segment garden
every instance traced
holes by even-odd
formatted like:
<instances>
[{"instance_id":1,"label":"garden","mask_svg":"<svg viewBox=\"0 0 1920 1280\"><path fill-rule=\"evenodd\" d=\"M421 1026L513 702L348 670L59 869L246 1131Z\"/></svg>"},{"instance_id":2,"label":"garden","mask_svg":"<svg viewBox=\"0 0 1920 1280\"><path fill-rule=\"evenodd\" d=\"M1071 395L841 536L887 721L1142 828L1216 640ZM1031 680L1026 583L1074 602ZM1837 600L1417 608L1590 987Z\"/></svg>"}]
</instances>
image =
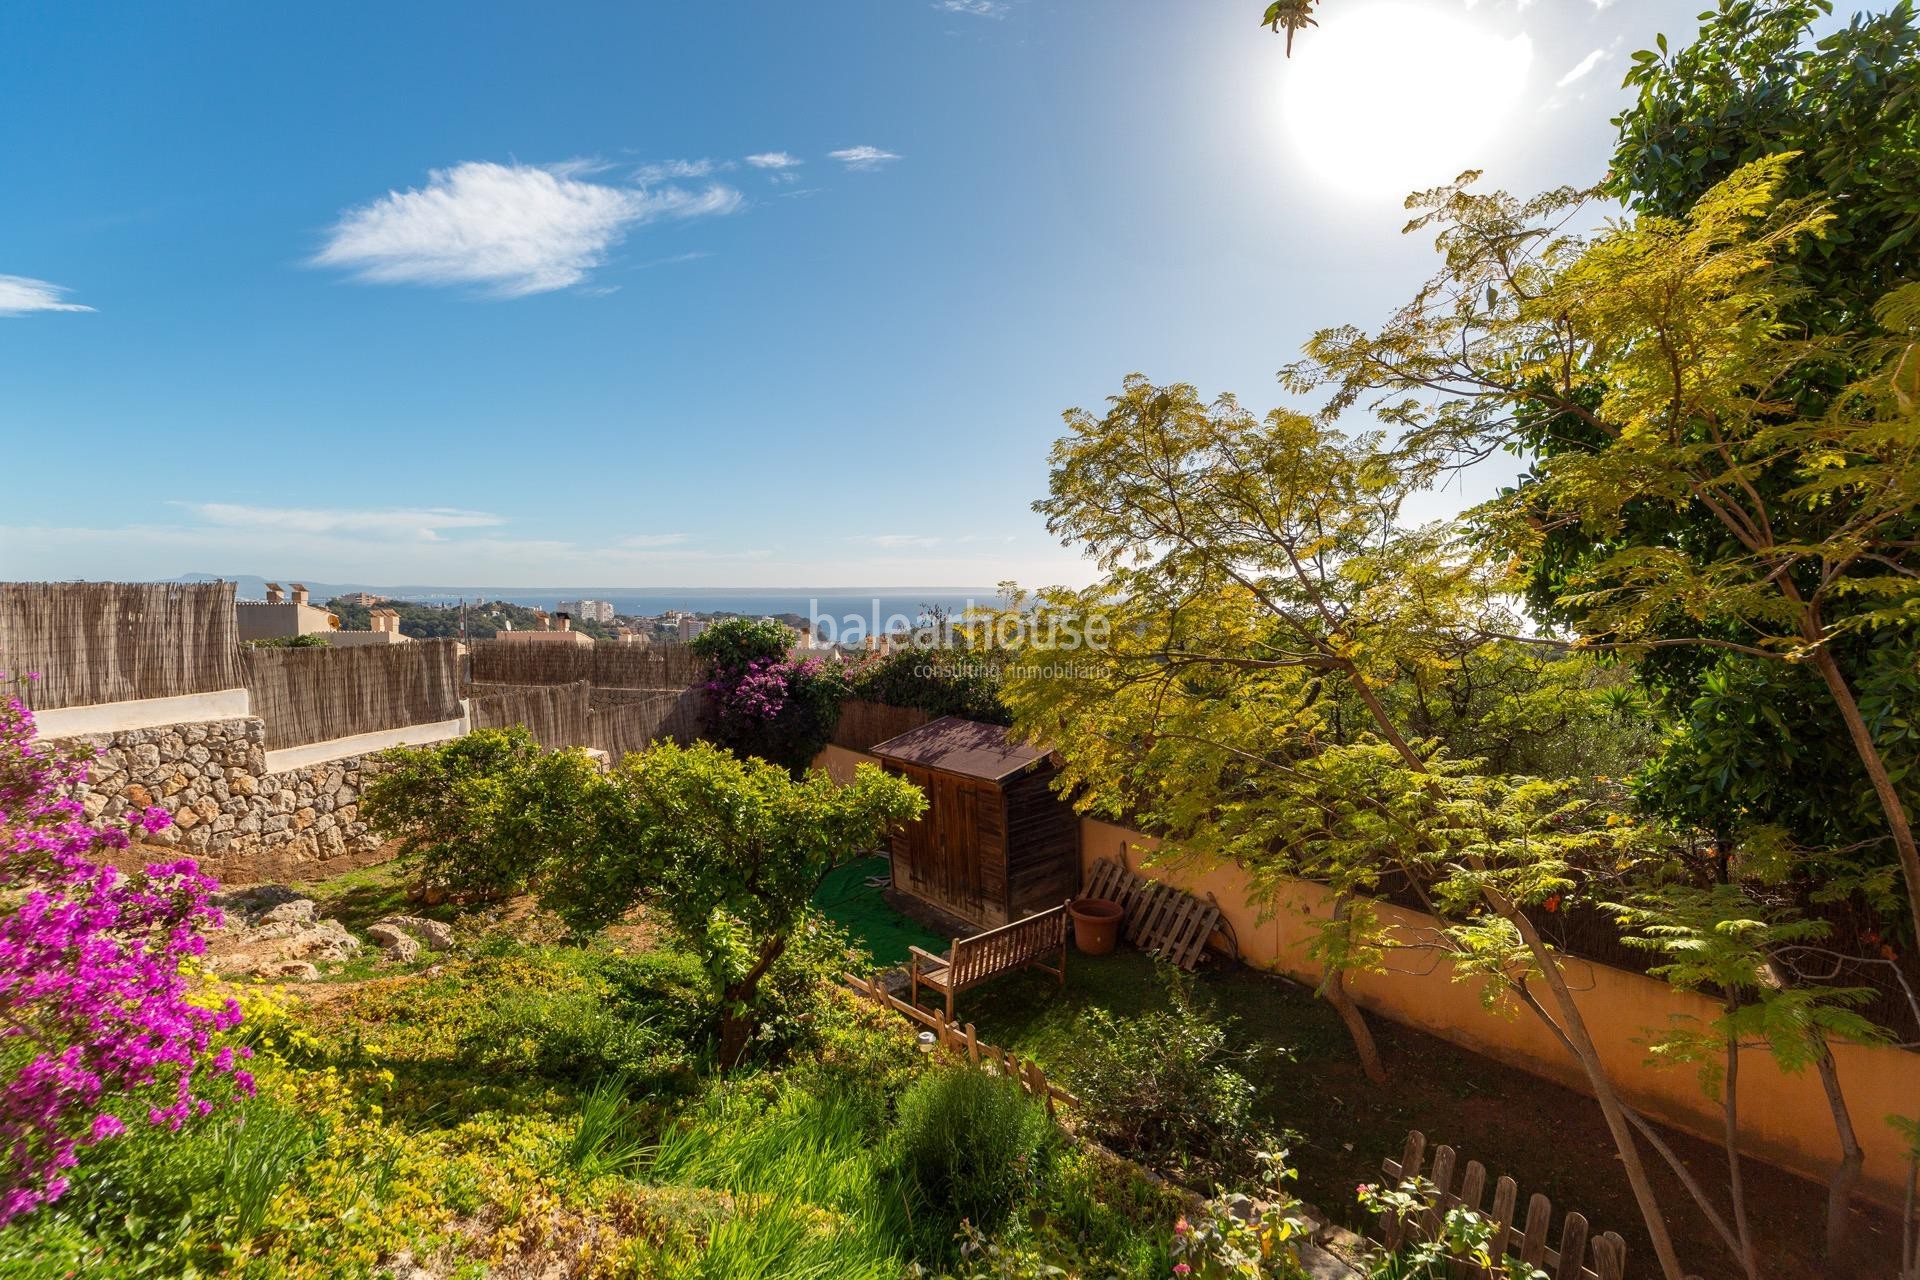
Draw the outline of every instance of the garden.
<instances>
[{"instance_id":1,"label":"garden","mask_svg":"<svg viewBox=\"0 0 1920 1280\"><path fill-rule=\"evenodd\" d=\"M300 984L244 975L227 962L237 896L182 860L122 869L165 808L101 822L70 797L90 760L40 742L22 699L0 709L0 1277L1066 1277L1543 1276L1483 1213L1380 1170L1416 1129L1625 1239L1633 1276L1920 1276L1914 1209L1890 1211L1890 1169L1920 1176L1920 1115L1866 1107L1858 1051L1898 1053L1920 1041L1920 856L1913 830L1920 756L1920 25L1910 4L1836 25L1820 2L1722 0L1692 45L1637 53L1606 184L1520 199L1460 181L1410 198L1411 230L1436 237L1441 271L1376 330L1330 326L1281 377L1318 410L1267 413L1134 374L1100 411L1070 411L1036 512L1101 574L1089 589L1008 590L1003 609L935 623L943 664L906 651L852 665L799 656L779 623L732 621L701 633L707 732L608 762L503 728L386 755L359 803L398 861L289 894L280 904L345 941ZM1216 959L1192 975L1131 950L1072 960L1068 981L1016 974L966 994L969 1053L848 983L946 939L878 896L879 852L930 800L896 773L816 768L847 698L990 722L1057 761L1061 800L1151 842L1155 875L1231 866L1267 923L1309 885L1326 909L1295 912L1315 972L1309 986ZM1544 1038L1576 1093L1369 1013L1355 992L1422 964ZM1751 1101L1756 1075L1814 1082L1824 1187L1759 1162ZM1626 1034L1654 1069L1688 1078L1710 1142L1644 1115L1606 1038ZM1582 982L1596 961L1650 980L1682 1015L1626 1032L1600 1024ZM1511 454L1519 480L1454 521L1407 517L1464 468ZM1312 25L1306 3L1268 9L1289 38Z\"/></svg>"}]
</instances>

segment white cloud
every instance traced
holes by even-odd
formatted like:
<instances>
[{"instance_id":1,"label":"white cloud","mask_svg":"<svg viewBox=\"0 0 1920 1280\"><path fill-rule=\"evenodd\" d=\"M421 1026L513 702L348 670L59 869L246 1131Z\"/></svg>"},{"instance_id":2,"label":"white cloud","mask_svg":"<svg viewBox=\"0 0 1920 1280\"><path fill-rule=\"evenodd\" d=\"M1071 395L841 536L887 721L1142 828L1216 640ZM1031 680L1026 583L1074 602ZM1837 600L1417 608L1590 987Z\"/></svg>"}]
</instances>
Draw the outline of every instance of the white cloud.
<instances>
[{"instance_id":1,"label":"white cloud","mask_svg":"<svg viewBox=\"0 0 1920 1280\"><path fill-rule=\"evenodd\" d=\"M1556 81L1556 88L1564 88L1587 76L1607 57L1605 49L1594 49Z\"/></svg>"},{"instance_id":2,"label":"white cloud","mask_svg":"<svg viewBox=\"0 0 1920 1280\"><path fill-rule=\"evenodd\" d=\"M688 541L688 535L684 533L663 533L661 534L644 534L630 535L619 539L617 545L623 548L640 549L678 545Z\"/></svg>"},{"instance_id":3,"label":"white cloud","mask_svg":"<svg viewBox=\"0 0 1920 1280\"><path fill-rule=\"evenodd\" d=\"M364 534L437 540L440 530L494 527L506 523L502 517L488 513L447 508L355 510L276 508L240 504L172 503L194 513L208 524L230 528L262 529L313 535L340 534Z\"/></svg>"},{"instance_id":4,"label":"white cloud","mask_svg":"<svg viewBox=\"0 0 1920 1280\"><path fill-rule=\"evenodd\" d=\"M0 275L0 316L25 314L42 311L71 312L93 312L93 307L61 301L68 289L42 280L12 275Z\"/></svg>"},{"instance_id":5,"label":"white cloud","mask_svg":"<svg viewBox=\"0 0 1920 1280\"><path fill-rule=\"evenodd\" d=\"M708 177L718 171L732 167L730 162L718 162L705 158L696 160L677 159L642 166L633 173L633 180L644 186L651 186L665 181L699 179Z\"/></svg>"},{"instance_id":6,"label":"white cloud","mask_svg":"<svg viewBox=\"0 0 1920 1280\"><path fill-rule=\"evenodd\" d=\"M997 19L1003 17L1009 6L999 0L934 0L933 7L942 11Z\"/></svg>"},{"instance_id":7,"label":"white cloud","mask_svg":"<svg viewBox=\"0 0 1920 1280\"><path fill-rule=\"evenodd\" d=\"M829 157L840 162L849 170L874 170L887 163L901 159L899 155L868 145L861 145L829 152Z\"/></svg>"},{"instance_id":8,"label":"white cloud","mask_svg":"<svg viewBox=\"0 0 1920 1280\"><path fill-rule=\"evenodd\" d=\"M573 175L578 169L471 162L432 172L426 187L389 194L344 213L312 264L347 269L366 282L475 286L498 297L517 297L577 285L635 225L664 218L682 218L731 213L743 204L739 192L717 183L698 191L675 187L633 188L590 182Z\"/></svg>"},{"instance_id":9,"label":"white cloud","mask_svg":"<svg viewBox=\"0 0 1920 1280\"><path fill-rule=\"evenodd\" d=\"M1589 0L1597 11L1603 11L1609 8L1614 2L1614 0Z\"/></svg>"},{"instance_id":10,"label":"white cloud","mask_svg":"<svg viewBox=\"0 0 1920 1280\"><path fill-rule=\"evenodd\" d=\"M745 163L757 169L781 170L798 166L804 163L801 159L783 151L771 151L745 156Z\"/></svg>"}]
</instances>

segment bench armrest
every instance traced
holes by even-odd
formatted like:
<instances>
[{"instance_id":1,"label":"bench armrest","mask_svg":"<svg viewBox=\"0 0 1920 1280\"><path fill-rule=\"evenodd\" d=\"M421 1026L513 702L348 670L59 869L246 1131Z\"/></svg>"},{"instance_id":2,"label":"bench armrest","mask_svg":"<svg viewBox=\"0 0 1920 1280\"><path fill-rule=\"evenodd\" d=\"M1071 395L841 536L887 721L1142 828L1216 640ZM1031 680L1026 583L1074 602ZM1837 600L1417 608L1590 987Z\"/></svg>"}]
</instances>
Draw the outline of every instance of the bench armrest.
<instances>
[{"instance_id":1,"label":"bench armrest","mask_svg":"<svg viewBox=\"0 0 1920 1280\"><path fill-rule=\"evenodd\" d=\"M921 969L923 961L930 965L946 965L950 962L947 957L934 955L917 946L909 946L912 970L917 972Z\"/></svg>"}]
</instances>

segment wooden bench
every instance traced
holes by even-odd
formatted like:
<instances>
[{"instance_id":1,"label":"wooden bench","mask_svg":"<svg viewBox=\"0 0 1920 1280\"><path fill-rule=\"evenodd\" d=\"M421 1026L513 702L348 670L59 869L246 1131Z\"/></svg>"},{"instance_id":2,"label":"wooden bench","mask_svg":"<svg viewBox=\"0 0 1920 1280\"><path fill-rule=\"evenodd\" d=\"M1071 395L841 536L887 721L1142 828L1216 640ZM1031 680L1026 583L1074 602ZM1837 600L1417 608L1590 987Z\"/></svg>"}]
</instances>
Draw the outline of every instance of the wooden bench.
<instances>
[{"instance_id":1,"label":"wooden bench","mask_svg":"<svg viewBox=\"0 0 1920 1280\"><path fill-rule=\"evenodd\" d=\"M953 943L946 957L936 956L916 946L910 948L910 1002L918 1006L921 985L945 997L946 1018L952 1022L956 994L1028 965L1054 975L1064 989L1069 922L1068 903ZM1057 952L1057 964L1047 965L1041 958Z\"/></svg>"}]
</instances>

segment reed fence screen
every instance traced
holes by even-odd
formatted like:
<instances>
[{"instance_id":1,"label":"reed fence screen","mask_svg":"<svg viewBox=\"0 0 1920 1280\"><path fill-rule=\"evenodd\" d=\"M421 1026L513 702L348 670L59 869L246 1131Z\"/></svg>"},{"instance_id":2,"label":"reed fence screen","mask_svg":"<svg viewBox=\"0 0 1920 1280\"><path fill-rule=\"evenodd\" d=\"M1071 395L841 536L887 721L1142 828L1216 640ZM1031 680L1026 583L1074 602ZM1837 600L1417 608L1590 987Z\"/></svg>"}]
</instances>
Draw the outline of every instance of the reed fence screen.
<instances>
[{"instance_id":1,"label":"reed fence screen","mask_svg":"<svg viewBox=\"0 0 1920 1280\"><path fill-rule=\"evenodd\" d=\"M0 583L0 670L17 676L36 672L40 678L18 690L29 707L41 710L210 692L241 687L233 583L186 584L87 582L55 583Z\"/></svg>"},{"instance_id":2,"label":"reed fence screen","mask_svg":"<svg viewBox=\"0 0 1920 1280\"><path fill-rule=\"evenodd\" d=\"M588 683L581 681L565 685L493 686L483 693L477 685L468 702L472 727L477 730L525 725L542 745L551 748L593 745L593 724Z\"/></svg>"},{"instance_id":3,"label":"reed fence screen","mask_svg":"<svg viewBox=\"0 0 1920 1280\"><path fill-rule=\"evenodd\" d=\"M855 699L842 701L839 717L831 741L835 745L851 750L864 752L879 743L930 722L935 717L923 710Z\"/></svg>"},{"instance_id":4,"label":"reed fence screen","mask_svg":"<svg viewBox=\"0 0 1920 1280\"><path fill-rule=\"evenodd\" d=\"M616 764L628 754L645 750L653 742L663 739L687 745L700 738L704 727L705 706L703 696L693 689L655 694L645 701L625 702L595 707L590 712L593 746L605 751Z\"/></svg>"},{"instance_id":5,"label":"reed fence screen","mask_svg":"<svg viewBox=\"0 0 1920 1280\"><path fill-rule=\"evenodd\" d=\"M690 686L703 675L702 665L685 644L645 645L597 640L592 647L550 642L483 638L472 644L472 680L477 684L536 685L565 685L584 681L601 688L676 690Z\"/></svg>"},{"instance_id":6,"label":"reed fence screen","mask_svg":"<svg viewBox=\"0 0 1920 1280\"><path fill-rule=\"evenodd\" d=\"M455 640L429 639L393 646L342 648L264 648L243 650L244 682L251 697L253 713L264 722L266 749L276 750L372 732L455 719L461 714Z\"/></svg>"}]
</instances>

